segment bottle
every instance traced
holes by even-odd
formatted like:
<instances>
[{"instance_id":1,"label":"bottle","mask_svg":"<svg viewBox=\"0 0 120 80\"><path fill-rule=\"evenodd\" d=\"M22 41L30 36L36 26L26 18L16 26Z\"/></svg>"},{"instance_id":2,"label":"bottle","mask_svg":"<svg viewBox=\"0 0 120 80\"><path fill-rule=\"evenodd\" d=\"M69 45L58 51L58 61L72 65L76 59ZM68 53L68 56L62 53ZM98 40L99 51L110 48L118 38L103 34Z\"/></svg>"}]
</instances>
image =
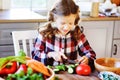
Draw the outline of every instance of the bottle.
<instances>
[{"instance_id":1,"label":"bottle","mask_svg":"<svg viewBox=\"0 0 120 80\"><path fill-rule=\"evenodd\" d=\"M98 17L99 15L99 2L92 2L92 6L90 14L91 17Z\"/></svg>"}]
</instances>

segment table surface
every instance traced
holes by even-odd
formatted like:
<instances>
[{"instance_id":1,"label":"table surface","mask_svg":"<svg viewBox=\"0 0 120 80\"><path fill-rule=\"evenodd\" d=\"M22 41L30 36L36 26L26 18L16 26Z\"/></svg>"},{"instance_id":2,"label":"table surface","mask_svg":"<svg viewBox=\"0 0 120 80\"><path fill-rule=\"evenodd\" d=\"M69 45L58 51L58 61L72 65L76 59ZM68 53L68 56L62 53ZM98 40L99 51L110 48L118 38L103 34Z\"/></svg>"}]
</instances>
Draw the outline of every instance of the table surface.
<instances>
[{"instance_id":1,"label":"table surface","mask_svg":"<svg viewBox=\"0 0 120 80\"><path fill-rule=\"evenodd\" d=\"M56 77L60 78L60 80L100 80L98 77L98 72L96 71L92 73L88 76L84 76L75 74L70 74L66 72L59 74L55 74Z\"/></svg>"}]
</instances>

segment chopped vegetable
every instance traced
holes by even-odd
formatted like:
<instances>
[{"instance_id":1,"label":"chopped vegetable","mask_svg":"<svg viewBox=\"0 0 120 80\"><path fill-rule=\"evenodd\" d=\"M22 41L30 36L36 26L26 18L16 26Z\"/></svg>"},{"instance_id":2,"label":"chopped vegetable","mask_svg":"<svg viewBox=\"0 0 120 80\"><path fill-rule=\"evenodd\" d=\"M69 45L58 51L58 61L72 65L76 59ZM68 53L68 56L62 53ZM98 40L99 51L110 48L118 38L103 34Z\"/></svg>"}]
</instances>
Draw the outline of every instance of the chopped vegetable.
<instances>
[{"instance_id":1,"label":"chopped vegetable","mask_svg":"<svg viewBox=\"0 0 120 80\"><path fill-rule=\"evenodd\" d=\"M80 64L77 63L75 64L70 64L68 65L64 64L53 66L48 65L47 67L52 68L50 69L54 69L53 70L56 74L60 72L61 71L67 71L67 72L72 74L75 73L75 68Z\"/></svg>"},{"instance_id":2,"label":"chopped vegetable","mask_svg":"<svg viewBox=\"0 0 120 80\"><path fill-rule=\"evenodd\" d=\"M11 74L16 72L17 68L17 62L13 61L15 62L11 62L11 65L7 65L2 69L0 71L0 75L6 75Z\"/></svg>"},{"instance_id":3,"label":"chopped vegetable","mask_svg":"<svg viewBox=\"0 0 120 80\"><path fill-rule=\"evenodd\" d=\"M66 68L64 64L60 65L55 66L55 68L61 70L61 71L65 71Z\"/></svg>"},{"instance_id":4,"label":"chopped vegetable","mask_svg":"<svg viewBox=\"0 0 120 80\"><path fill-rule=\"evenodd\" d=\"M27 59L28 60L32 59L26 56L9 56L7 57L0 58L0 69L4 68L7 64L8 63L14 61L18 62L23 63L25 64Z\"/></svg>"},{"instance_id":5,"label":"chopped vegetable","mask_svg":"<svg viewBox=\"0 0 120 80\"><path fill-rule=\"evenodd\" d=\"M27 68L26 64L20 64L20 65L17 71L16 70L16 74L21 72L22 71L25 73L27 73Z\"/></svg>"},{"instance_id":6,"label":"chopped vegetable","mask_svg":"<svg viewBox=\"0 0 120 80\"><path fill-rule=\"evenodd\" d=\"M22 50L21 49L18 53L18 56L26 56L26 53Z\"/></svg>"},{"instance_id":7,"label":"chopped vegetable","mask_svg":"<svg viewBox=\"0 0 120 80\"><path fill-rule=\"evenodd\" d=\"M71 67L68 68L68 73L73 73L74 71L75 70Z\"/></svg>"},{"instance_id":8,"label":"chopped vegetable","mask_svg":"<svg viewBox=\"0 0 120 80\"><path fill-rule=\"evenodd\" d=\"M53 69L53 70L56 74L59 73L60 70L58 69Z\"/></svg>"},{"instance_id":9,"label":"chopped vegetable","mask_svg":"<svg viewBox=\"0 0 120 80\"><path fill-rule=\"evenodd\" d=\"M30 75L33 73L33 69L30 67L28 67L27 70L27 74Z\"/></svg>"},{"instance_id":10,"label":"chopped vegetable","mask_svg":"<svg viewBox=\"0 0 120 80\"><path fill-rule=\"evenodd\" d=\"M6 79L7 80L45 80L45 77L44 79L43 74L35 72L33 72L32 68L28 67L27 70L27 71L26 75L24 71L20 71L19 73L13 74L9 74Z\"/></svg>"},{"instance_id":11,"label":"chopped vegetable","mask_svg":"<svg viewBox=\"0 0 120 80\"><path fill-rule=\"evenodd\" d=\"M62 80L58 78L60 77L56 76L55 75L54 80Z\"/></svg>"},{"instance_id":12,"label":"chopped vegetable","mask_svg":"<svg viewBox=\"0 0 120 80\"><path fill-rule=\"evenodd\" d=\"M70 74L75 73L75 68L76 68L78 64L70 64L65 66L69 69L67 69L68 73L72 73Z\"/></svg>"},{"instance_id":13,"label":"chopped vegetable","mask_svg":"<svg viewBox=\"0 0 120 80\"><path fill-rule=\"evenodd\" d=\"M0 58L0 69L1 69L3 65L7 63L12 59L15 57L13 56L8 56L10 57ZM5 66L4 65L4 67L5 67Z\"/></svg>"},{"instance_id":14,"label":"chopped vegetable","mask_svg":"<svg viewBox=\"0 0 120 80\"><path fill-rule=\"evenodd\" d=\"M50 73L49 73L47 68L43 63L33 59L29 60L27 60L27 65L33 69L34 70L38 72L42 73L47 76L50 76Z\"/></svg>"}]
</instances>

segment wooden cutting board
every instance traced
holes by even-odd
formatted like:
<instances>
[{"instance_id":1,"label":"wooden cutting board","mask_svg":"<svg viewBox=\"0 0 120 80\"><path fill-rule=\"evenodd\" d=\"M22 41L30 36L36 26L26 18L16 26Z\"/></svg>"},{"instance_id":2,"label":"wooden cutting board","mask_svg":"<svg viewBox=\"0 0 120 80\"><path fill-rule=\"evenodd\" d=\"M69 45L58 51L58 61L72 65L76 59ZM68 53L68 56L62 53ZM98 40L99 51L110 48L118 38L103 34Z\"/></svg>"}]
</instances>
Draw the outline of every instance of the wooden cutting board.
<instances>
[{"instance_id":1,"label":"wooden cutting board","mask_svg":"<svg viewBox=\"0 0 120 80\"><path fill-rule=\"evenodd\" d=\"M55 74L56 77L60 78L60 80L100 80L97 75L99 73L95 72L88 76L83 76L75 74L70 74L66 72L59 74Z\"/></svg>"}]
</instances>

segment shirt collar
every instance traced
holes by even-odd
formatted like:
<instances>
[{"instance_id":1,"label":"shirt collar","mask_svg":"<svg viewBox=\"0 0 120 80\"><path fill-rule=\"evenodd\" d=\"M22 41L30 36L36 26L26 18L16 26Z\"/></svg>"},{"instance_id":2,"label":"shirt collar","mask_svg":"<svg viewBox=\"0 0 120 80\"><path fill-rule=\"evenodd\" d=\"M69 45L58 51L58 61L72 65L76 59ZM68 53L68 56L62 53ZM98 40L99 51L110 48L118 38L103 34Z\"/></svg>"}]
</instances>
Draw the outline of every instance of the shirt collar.
<instances>
[{"instance_id":1,"label":"shirt collar","mask_svg":"<svg viewBox=\"0 0 120 80\"><path fill-rule=\"evenodd\" d=\"M67 38L71 37L71 34L69 33L64 36L61 35L59 34L54 35L59 38Z\"/></svg>"}]
</instances>

